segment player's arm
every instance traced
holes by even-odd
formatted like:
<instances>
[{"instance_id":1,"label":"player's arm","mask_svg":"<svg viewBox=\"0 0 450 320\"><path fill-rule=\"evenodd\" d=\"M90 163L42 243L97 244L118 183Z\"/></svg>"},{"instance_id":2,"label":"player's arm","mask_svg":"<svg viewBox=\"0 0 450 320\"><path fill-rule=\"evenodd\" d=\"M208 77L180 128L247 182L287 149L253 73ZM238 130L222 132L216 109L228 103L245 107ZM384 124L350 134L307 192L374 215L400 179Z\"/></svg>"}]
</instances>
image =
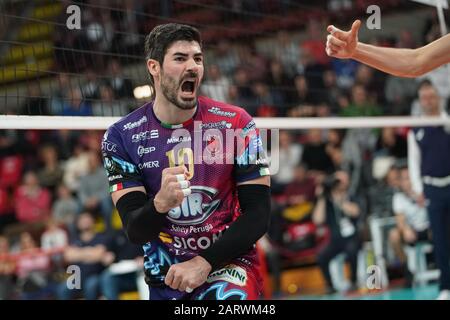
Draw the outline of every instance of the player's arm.
<instances>
[{"instance_id":1,"label":"player's arm","mask_svg":"<svg viewBox=\"0 0 450 320\"><path fill-rule=\"evenodd\" d=\"M270 198L270 176L264 176L237 184L238 197L242 213L230 226L228 229L212 246L199 254L211 264L213 270L218 268L223 265L249 251L253 246L267 231L270 218L270 209L271 205Z\"/></svg>"},{"instance_id":2,"label":"player's arm","mask_svg":"<svg viewBox=\"0 0 450 320\"><path fill-rule=\"evenodd\" d=\"M326 51L329 56L340 58L351 58L387 73L397 76L406 77L416 77L424 74L442 65L450 62L450 35L445 36L423 47L415 49L397 48L389 48L376 46L363 43L358 41L358 33L361 22L358 20L354 22L350 31L343 31L333 26L328 26L327 30L331 33L327 38Z\"/></svg>"},{"instance_id":3,"label":"player's arm","mask_svg":"<svg viewBox=\"0 0 450 320\"><path fill-rule=\"evenodd\" d=\"M192 259L181 263L172 265L167 274L165 280L165 284L176 290L184 291L197 288L205 282L209 273L214 270L228 263L233 259L249 251L259 238L261 238L267 231L270 215L270 179L268 175L258 178L237 184L239 202L241 207L242 213L231 225L222 236L208 248Z\"/></svg>"},{"instance_id":4,"label":"player's arm","mask_svg":"<svg viewBox=\"0 0 450 320\"><path fill-rule=\"evenodd\" d=\"M102 152L104 163L110 186L112 200L118 211L122 221L123 227L130 241L137 244L144 244L157 238L166 219L166 213L174 207L178 206L186 195L190 192L189 183L186 179L186 167L165 168L162 173L161 187L155 196L148 195L143 185L142 174L127 152L126 147L120 132L114 127L110 127L104 137L102 144Z\"/></svg>"},{"instance_id":5,"label":"player's arm","mask_svg":"<svg viewBox=\"0 0 450 320\"><path fill-rule=\"evenodd\" d=\"M155 197L148 197L143 186L129 188L122 190L113 192L111 196L121 218L125 230L130 241L137 244L144 244L157 238L165 222L167 213L171 209L180 205L183 200L190 192L189 183L186 179L187 171L184 166L163 169L161 183L161 188Z\"/></svg>"}]
</instances>

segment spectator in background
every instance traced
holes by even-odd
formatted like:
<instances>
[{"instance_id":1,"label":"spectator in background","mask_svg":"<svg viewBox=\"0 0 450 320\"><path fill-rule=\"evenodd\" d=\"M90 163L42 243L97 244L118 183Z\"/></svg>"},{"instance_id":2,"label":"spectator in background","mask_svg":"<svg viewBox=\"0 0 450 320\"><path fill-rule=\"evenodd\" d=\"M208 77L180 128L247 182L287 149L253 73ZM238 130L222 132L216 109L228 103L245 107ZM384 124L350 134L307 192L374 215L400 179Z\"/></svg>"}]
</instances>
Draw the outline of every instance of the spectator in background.
<instances>
[{"instance_id":1,"label":"spectator in background","mask_svg":"<svg viewBox=\"0 0 450 320\"><path fill-rule=\"evenodd\" d=\"M317 61L312 53L307 49L303 49L300 59L297 65L297 74L305 76L311 92L315 95L319 95L324 88L323 81L323 74L326 68L326 65L321 64Z\"/></svg>"},{"instance_id":2,"label":"spectator in background","mask_svg":"<svg viewBox=\"0 0 450 320\"><path fill-rule=\"evenodd\" d=\"M52 115L57 115L62 113L64 106L64 100L69 96L69 92L71 89L71 84L70 77L66 73L60 72L57 77L57 89L51 92L50 110Z\"/></svg>"},{"instance_id":3,"label":"spectator in background","mask_svg":"<svg viewBox=\"0 0 450 320\"><path fill-rule=\"evenodd\" d=\"M336 74L337 78L337 84L340 89L350 89L354 83L354 79L356 72L357 68L359 64L358 62L352 59L341 59L331 58L331 64Z\"/></svg>"},{"instance_id":4,"label":"spectator in background","mask_svg":"<svg viewBox=\"0 0 450 320\"><path fill-rule=\"evenodd\" d=\"M252 89L255 96L255 102L257 106L256 115L259 117L273 117L277 116L279 112L277 106L275 105L275 101L268 86L264 82L260 81L256 81L253 85Z\"/></svg>"},{"instance_id":5,"label":"spectator in background","mask_svg":"<svg viewBox=\"0 0 450 320\"><path fill-rule=\"evenodd\" d=\"M95 221L93 216L88 212L82 212L77 219L77 229L79 233L79 238L64 250L64 255L65 261L69 264L76 264L80 268L81 278L81 289L69 289L65 281L58 286L57 293L58 299L63 300L67 300L75 298L76 294L82 293L85 299L90 300L95 300L99 296L100 290L100 275L106 266L111 264L114 260L114 256L111 252L107 251L108 241L107 237L103 234L95 233Z\"/></svg>"},{"instance_id":6,"label":"spectator in background","mask_svg":"<svg viewBox=\"0 0 450 320\"><path fill-rule=\"evenodd\" d=\"M389 75L386 80L383 92L384 92L386 101L389 106L389 114L394 115L410 115L410 107L416 94L417 90L417 85L416 80L412 78L396 77L398 76Z\"/></svg>"},{"instance_id":7,"label":"spectator in background","mask_svg":"<svg viewBox=\"0 0 450 320\"><path fill-rule=\"evenodd\" d=\"M284 218L293 222L299 222L312 213L313 206L315 199L316 182L307 175L307 167L303 164L299 164L294 170L293 181L288 184L284 192L287 199L287 206L283 213Z\"/></svg>"},{"instance_id":8,"label":"spectator in background","mask_svg":"<svg viewBox=\"0 0 450 320\"><path fill-rule=\"evenodd\" d=\"M342 94L342 93L337 84L337 80L336 73L331 69L326 69L323 74L324 91L321 96L320 100L328 105L330 109L330 113L334 115L338 113L340 109L339 104L339 100Z\"/></svg>"},{"instance_id":9,"label":"spectator in background","mask_svg":"<svg viewBox=\"0 0 450 320\"><path fill-rule=\"evenodd\" d=\"M64 266L63 251L69 242L68 232L62 227L54 220L50 218L47 222L46 228L41 236L41 247L49 256L51 260L54 271L65 272Z\"/></svg>"},{"instance_id":10,"label":"spectator in background","mask_svg":"<svg viewBox=\"0 0 450 320\"><path fill-rule=\"evenodd\" d=\"M113 89L115 97L120 99L121 98L134 98L133 89L133 84L130 78L125 78L120 62L114 59L109 62L108 69L111 77L107 79L107 84Z\"/></svg>"},{"instance_id":11,"label":"spectator in background","mask_svg":"<svg viewBox=\"0 0 450 320\"><path fill-rule=\"evenodd\" d=\"M41 222L46 220L50 216L51 194L47 189L41 187L35 173L29 170L24 176L22 185L18 187L14 197L14 201L16 212L16 217L19 222Z\"/></svg>"},{"instance_id":12,"label":"spectator in background","mask_svg":"<svg viewBox=\"0 0 450 320\"><path fill-rule=\"evenodd\" d=\"M350 263L351 271L351 291L356 289L357 271L357 257L360 246L360 242L357 227L357 220L360 214L360 208L356 202L348 196L349 177L345 172L339 171L330 176L324 181L323 192L320 196L313 213L313 222L317 225L326 225L330 228L331 238L329 243L318 255L317 260L327 285L327 294L335 292L329 270L329 262L340 253L345 253L347 259Z\"/></svg>"},{"instance_id":13,"label":"spectator in background","mask_svg":"<svg viewBox=\"0 0 450 320\"><path fill-rule=\"evenodd\" d=\"M394 157L398 159L405 159L407 156L407 143L406 138L396 133L396 128L388 127L382 128L382 130L377 142L375 149L375 157L380 156L387 156Z\"/></svg>"},{"instance_id":14,"label":"spectator in background","mask_svg":"<svg viewBox=\"0 0 450 320\"><path fill-rule=\"evenodd\" d=\"M63 109L60 115L67 116L88 116L92 115L91 105L83 100L82 93L79 88L74 87L68 92L68 96L64 103Z\"/></svg>"},{"instance_id":15,"label":"spectator in background","mask_svg":"<svg viewBox=\"0 0 450 320\"><path fill-rule=\"evenodd\" d=\"M71 157L67 160L65 164L63 182L68 187L70 191L75 193L79 190L80 182L81 177L87 174L89 167L89 160L88 153L80 143L77 143L74 147Z\"/></svg>"},{"instance_id":16,"label":"spectator in background","mask_svg":"<svg viewBox=\"0 0 450 320\"><path fill-rule=\"evenodd\" d=\"M56 190L57 185L61 182L64 173L62 168L59 162L56 148L52 145L44 145L39 151L39 157L43 164L43 167L37 171L37 174L39 182L42 187L46 188L54 194Z\"/></svg>"},{"instance_id":17,"label":"spectator in background","mask_svg":"<svg viewBox=\"0 0 450 320\"><path fill-rule=\"evenodd\" d=\"M32 82L28 84L27 92L27 96L23 104L20 109L20 115L50 115L48 108L48 102L41 90L40 86L40 82L36 81L37 82Z\"/></svg>"},{"instance_id":18,"label":"spectator in background","mask_svg":"<svg viewBox=\"0 0 450 320\"><path fill-rule=\"evenodd\" d=\"M222 75L218 65L217 64L213 64L208 67L206 81L203 82L201 89L204 95L208 96L215 100L225 102L223 101L227 101L230 84L229 80L226 77Z\"/></svg>"},{"instance_id":19,"label":"spectator in background","mask_svg":"<svg viewBox=\"0 0 450 320\"><path fill-rule=\"evenodd\" d=\"M350 196L356 196L357 190L359 189L360 185L362 161L358 147L351 143L345 139L346 132L336 129L330 129L327 133L326 151L333 163L334 171L344 171L348 173L350 177L350 182L348 192Z\"/></svg>"},{"instance_id":20,"label":"spectator in background","mask_svg":"<svg viewBox=\"0 0 450 320\"><path fill-rule=\"evenodd\" d=\"M379 106L370 102L367 95L367 90L363 85L359 84L355 84L352 88L351 92L352 96L351 103L346 109L341 110L340 115L343 116L355 117L358 116L362 117L365 116L378 116L382 115L382 111Z\"/></svg>"},{"instance_id":21,"label":"spectator in background","mask_svg":"<svg viewBox=\"0 0 450 320\"><path fill-rule=\"evenodd\" d=\"M239 63L239 58L237 54L235 49L231 46L229 41L225 39L220 39L216 47L215 48L214 61L218 66L221 71L225 76L230 77L232 76L236 68Z\"/></svg>"},{"instance_id":22,"label":"spectator in background","mask_svg":"<svg viewBox=\"0 0 450 320\"><path fill-rule=\"evenodd\" d=\"M292 92L293 79L285 72L282 65L280 61L276 60L271 60L270 65L269 72L266 81L265 81L271 90L271 94L273 97L274 104L279 111L279 116L284 116L286 115L288 99Z\"/></svg>"},{"instance_id":23,"label":"spectator in background","mask_svg":"<svg viewBox=\"0 0 450 320\"><path fill-rule=\"evenodd\" d=\"M109 192L109 185L107 176L98 154L94 152L89 152L88 157L88 173L80 179L80 184L78 192L78 197L84 210L95 212L100 211L105 223L107 230L111 230L111 218L113 210L113 206Z\"/></svg>"},{"instance_id":24,"label":"spectator in background","mask_svg":"<svg viewBox=\"0 0 450 320\"><path fill-rule=\"evenodd\" d=\"M324 66L328 64L330 59L327 55L325 49L325 34L321 31L324 30L321 22L315 19L310 19L307 24L307 28L308 38L301 43L302 51L309 51L315 61L319 64Z\"/></svg>"},{"instance_id":25,"label":"spectator in background","mask_svg":"<svg viewBox=\"0 0 450 320\"><path fill-rule=\"evenodd\" d=\"M133 291L137 290L137 277L138 273L143 267L143 254L142 247L131 243L122 229L114 232L108 249L114 254L114 263L107 269L102 272L100 282L101 292L104 297L109 300L118 300L121 292ZM127 271L115 270L118 268L112 268L119 266L121 262L123 263L134 264L135 270L126 272Z\"/></svg>"},{"instance_id":26,"label":"spectator in background","mask_svg":"<svg viewBox=\"0 0 450 320\"><path fill-rule=\"evenodd\" d=\"M294 170L300 162L302 155L303 147L298 143L294 142L292 134L288 131L280 131L279 136L279 154L271 159L271 162L278 161L278 164L273 164L274 166L279 168L278 172L274 175L271 176L271 185L272 193L276 194L283 192L286 185L292 182L293 178Z\"/></svg>"},{"instance_id":27,"label":"spectator in background","mask_svg":"<svg viewBox=\"0 0 450 320\"><path fill-rule=\"evenodd\" d=\"M54 285L51 280L50 276L52 267L50 258L38 245L35 240L29 232L23 232L20 236L20 251L16 258L16 264L17 282L20 294L22 299L37 299L51 297L54 291Z\"/></svg>"},{"instance_id":28,"label":"spectator in background","mask_svg":"<svg viewBox=\"0 0 450 320\"><path fill-rule=\"evenodd\" d=\"M263 56L259 54L254 46L254 44L250 42L238 47L238 51L240 62L238 68L246 71L248 78L250 82L261 81L265 79L267 68L267 61Z\"/></svg>"},{"instance_id":29,"label":"spectator in background","mask_svg":"<svg viewBox=\"0 0 450 320\"><path fill-rule=\"evenodd\" d=\"M419 241L430 241L429 222L426 209L420 195L415 194L412 189L407 167L400 169L400 191L394 194L392 205L396 218L396 227L390 230L389 235L389 242L393 249L403 268L407 281L407 286L411 286L412 277L411 273L408 269L406 257L403 246L404 244L413 245Z\"/></svg>"},{"instance_id":30,"label":"spectator in background","mask_svg":"<svg viewBox=\"0 0 450 320\"><path fill-rule=\"evenodd\" d=\"M100 101L94 102L92 109L94 116L107 116L111 117L114 116L118 117L118 116L122 117L128 113L128 109L123 101L118 99L114 99L114 93L112 88L107 85L102 85L99 90L100 94Z\"/></svg>"},{"instance_id":31,"label":"spectator in background","mask_svg":"<svg viewBox=\"0 0 450 320\"><path fill-rule=\"evenodd\" d=\"M72 195L69 189L63 184L60 184L57 189L57 197L53 203L52 210L52 218L56 223L64 226L68 229L70 237L73 238L75 235L75 231L74 227L77 214L80 212L80 205Z\"/></svg>"},{"instance_id":32,"label":"spectator in background","mask_svg":"<svg viewBox=\"0 0 450 320\"><path fill-rule=\"evenodd\" d=\"M357 68L355 78L355 84L359 84L363 85L366 90L368 97L368 101L374 104L385 104L384 98L384 94L383 90L384 88L384 84L385 74L378 71L364 64L360 64ZM390 113L390 107L383 110L386 113Z\"/></svg>"},{"instance_id":33,"label":"spectator in background","mask_svg":"<svg viewBox=\"0 0 450 320\"><path fill-rule=\"evenodd\" d=\"M437 127L417 127L411 130L408 135L408 166L414 193L422 196L422 203L428 201L427 207L433 239L433 244L436 263L440 271L439 286L440 293L438 297L439 300L450 300L450 227L450 211L450 131L448 127L440 126ZM424 102L422 106L424 115L437 118L448 115L439 108L437 89L428 81L423 81L419 86L419 99Z\"/></svg>"},{"instance_id":34,"label":"spectator in background","mask_svg":"<svg viewBox=\"0 0 450 320\"><path fill-rule=\"evenodd\" d=\"M309 170L316 171L323 173L329 173L333 171L333 164L330 157L326 151L326 145L323 141L322 136L322 131L319 129L309 129L307 136L307 141L304 145L304 149L301 161L305 163Z\"/></svg>"},{"instance_id":35,"label":"spectator in background","mask_svg":"<svg viewBox=\"0 0 450 320\"><path fill-rule=\"evenodd\" d=\"M73 154L74 147L78 143L78 139L81 133L80 131L77 131L65 129L58 129L60 130L55 130L49 133L48 138L44 143L51 144L57 149L60 160L62 160L63 168L65 165L65 161L70 158Z\"/></svg>"},{"instance_id":36,"label":"spectator in background","mask_svg":"<svg viewBox=\"0 0 450 320\"><path fill-rule=\"evenodd\" d=\"M425 90L426 94L418 95L418 99L414 100L411 109L411 116L421 116L426 115L425 109L437 109L442 114L447 112L445 99L442 98L437 90ZM428 86L433 86L432 82L428 80L423 80L419 86L418 90L420 93L420 88L426 84Z\"/></svg>"},{"instance_id":37,"label":"spectator in background","mask_svg":"<svg viewBox=\"0 0 450 320\"><path fill-rule=\"evenodd\" d=\"M255 102L255 97L251 88L251 84L249 80L248 74L246 70L241 68L237 68L235 72L234 77L234 81L235 85L230 87L230 91L235 90L234 94L230 92L230 97L235 101L231 102L237 105L245 106L247 112L252 116L256 116L257 110L257 105Z\"/></svg>"},{"instance_id":38,"label":"spectator in background","mask_svg":"<svg viewBox=\"0 0 450 320\"><path fill-rule=\"evenodd\" d=\"M290 77L294 76L295 67L300 57L300 47L298 43L292 39L291 34L285 30L281 30L277 32L276 42L274 45L275 52L274 55L275 61L277 60L281 62L283 68L285 73Z\"/></svg>"},{"instance_id":39,"label":"spectator in background","mask_svg":"<svg viewBox=\"0 0 450 320\"><path fill-rule=\"evenodd\" d=\"M291 95L288 99L288 116L292 117L307 116L312 116L315 111L315 107L314 107L317 103L317 96L312 93L309 87L307 79L303 75L299 75L294 78L295 91L291 92Z\"/></svg>"},{"instance_id":40,"label":"spectator in background","mask_svg":"<svg viewBox=\"0 0 450 320\"><path fill-rule=\"evenodd\" d=\"M9 241L7 237L0 235L0 300L4 300L11 299L12 297L14 285L14 280L15 264L10 254Z\"/></svg>"},{"instance_id":41,"label":"spectator in background","mask_svg":"<svg viewBox=\"0 0 450 320\"><path fill-rule=\"evenodd\" d=\"M394 165L390 165L384 173L377 177L375 184L371 186L369 190L370 204L370 211L373 216L382 218L386 217L390 217L393 215L392 204L392 200L395 193L398 192L400 186L399 175L399 171Z\"/></svg>"},{"instance_id":42,"label":"spectator in background","mask_svg":"<svg viewBox=\"0 0 450 320\"><path fill-rule=\"evenodd\" d=\"M62 249L67 246L68 242L68 237L67 232L56 223L53 219L49 219L47 223L47 227L41 236L41 249L51 251Z\"/></svg>"},{"instance_id":43,"label":"spectator in background","mask_svg":"<svg viewBox=\"0 0 450 320\"><path fill-rule=\"evenodd\" d=\"M94 102L91 100L95 100L100 98L100 84L97 78L97 72L90 68L84 72L85 76L85 80L84 84L81 88L82 95L85 100L92 104Z\"/></svg>"}]
</instances>

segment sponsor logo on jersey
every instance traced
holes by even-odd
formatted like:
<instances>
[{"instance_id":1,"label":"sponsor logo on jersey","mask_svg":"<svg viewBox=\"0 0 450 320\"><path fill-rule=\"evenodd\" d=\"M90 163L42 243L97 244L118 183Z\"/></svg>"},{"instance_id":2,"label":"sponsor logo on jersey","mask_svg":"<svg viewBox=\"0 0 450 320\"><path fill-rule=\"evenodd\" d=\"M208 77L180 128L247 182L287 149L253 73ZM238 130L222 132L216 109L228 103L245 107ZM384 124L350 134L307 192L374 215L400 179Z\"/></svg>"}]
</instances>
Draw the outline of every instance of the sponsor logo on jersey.
<instances>
[{"instance_id":1,"label":"sponsor logo on jersey","mask_svg":"<svg viewBox=\"0 0 450 320\"><path fill-rule=\"evenodd\" d=\"M200 125L200 129L230 129L232 126L232 124L226 121L218 121L220 122L202 123Z\"/></svg>"},{"instance_id":2,"label":"sponsor logo on jersey","mask_svg":"<svg viewBox=\"0 0 450 320\"><path fill-rule=\"evenodd\" d=\"M190 142L192 141L191 136L181 136L177 137L172 137L167 140L167 144L175 143Z\"/></svg>"},{"instance_id":3,"label":"sponsor logo on jersey","mask_svg":"<svg viewBox=\"0 0 450 320\"><path fill-rule=\"evenodd\" d=\"M113 176L109 176L108 179L109 181L113 181L118 179L122 179L124 177L121 175L111 175Z\"/></svg>"},{"instance_id":4,"label":"sponsor logo on jersey","mask_svg":"<svg viewBox=\"0 0 450 320\"><path fill-rule=\"evenodd\" d=\"M141 158L144 154L148 154L155 151L157 149L154 147L145 147L141 145L142 146L139 146L137 150L137 153Z\"/></svg>"},{"instance_id":5,"label":"sponsor logo on jersey","mask_svg":"<svg viewBox=\"0 0 450 320\"><path fill-rule=\"evenodd\" d=\"M142 118L137 121L133 122L128 122L127 124L123 125L123 131L132 129L138 127L144 123L147 122L147 118L148 117L144 116Z\"/></svg>"},{"instance_id":6,"label":"sponsor logo on jersey","mask_svg":"<svg viewBox=\"0 0 450 320\"><path fill-rule=\"evenodd\" d=\"M135 134L133 134L131 139L133 143L136 143L145 140L159 138L159 133L157 129L155 129L153 130L140 132Z\"/></svg>"},{"instance_id":7,"label":"sponsor logo on jersey","mask_svg":"<svg viewBox=\"0 0 450 320\"><path fill-rule=\"evenodd\" d=\"M187 238L175 236L173 238L174 242L173 247L177 249L191 250L194 251L200 250L204 250L208 248L222 236L222 231L212 235L212 236L190 237Z\"/></svg>"},{"instance_id":8,"label":"sponsor logo on jersey","mask_svg":"<svg viewBox=\"0 0 450 320\"><path fill-rule=\"evenodd\" d=\"M202 226L197 227L193 226L184 226L172 225L171 227L171 231L176 232L178 232L186 234L208 232L212 230L213 229L213 225L211 224L207 224Z\"/></svg>"},{"instance_id":9,"label":"sponsor logo on jersey","mask_svg":"<svg viewBox=\"0 0 450 320\"><path fill-rule=\"evenodd\" d=\"M138 168L141 169L146 169L159 168L159 161L147 161L149 162L140 163L138 164Z\"/></svg>"},{"instance_id":10,"label":"sponsor logo on jersey","mask_svg":"<svg viewBox=\"0 0 450 320\"><path fill-rule=\"evenodd\" d=\"M111 142L105 140L103 141L102 142L102 149L103 151L112 152L116 153L117 151L117 145Z\"/></svg>"},{"instance_id":11,"label":"sponsor logo on jersey","mask_svg":"<svg viewBox=\"0 0 450 320\"><path fill-rule=\"evenodd\" d=\"M210 107L212 108L208 109L209 112L214 114L217 115L226 117L231 118L235 117L236 116L236 112L232 112L224 111L218 107Z\"/></svg>"},{"instance_id":12,"label":"sponsor logo on jersey","mask_svg":"<svg viewBox=\"0 0 450 320\"><path fill-rule=\"evenodd\" d=\"M247 273L245 269L236 265L230 264L223 268L213 272L207 277L207 282L210 283L217 281L224 281L232 283L239 286L245 286L247 282Z\"/></svg>"},{"instance_id":13,"label":"sponsor logo on jersey","mask_svg":"<svg viewBox=\"0 0 450 320\"><path fill-rule=\"evenodd\" d=\"M203 223L212 213L214 213L221 203L220 199L213 199L218 195L218 190L214 188L203 186L191 186L192 194L184 198L184 199L181 205L170 210L168 214L168 219L172 222L179 225L195 225Z\"/></svg>"}]
</instances>

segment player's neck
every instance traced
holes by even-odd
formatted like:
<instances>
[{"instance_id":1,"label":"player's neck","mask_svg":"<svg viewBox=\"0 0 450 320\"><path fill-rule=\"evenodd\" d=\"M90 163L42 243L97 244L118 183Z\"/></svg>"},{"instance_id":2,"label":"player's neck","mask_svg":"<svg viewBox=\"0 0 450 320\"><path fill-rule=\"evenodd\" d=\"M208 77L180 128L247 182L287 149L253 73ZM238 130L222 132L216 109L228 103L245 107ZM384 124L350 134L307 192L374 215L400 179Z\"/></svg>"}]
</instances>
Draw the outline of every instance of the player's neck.
<instances>
[{"instance_id":1,"label":"player's neck","mask_svg":"<svg viewBox=\"0 0 450 320\"><path fill-rule=\"evenodd\" d=\"M170 124L180 124L192 118L195 113L197 107L192 109L184 110L179 108L170 102L162 96L156 95L153 106L154 113L158 120L165 123Z\"/></svg>"}]
</instances>

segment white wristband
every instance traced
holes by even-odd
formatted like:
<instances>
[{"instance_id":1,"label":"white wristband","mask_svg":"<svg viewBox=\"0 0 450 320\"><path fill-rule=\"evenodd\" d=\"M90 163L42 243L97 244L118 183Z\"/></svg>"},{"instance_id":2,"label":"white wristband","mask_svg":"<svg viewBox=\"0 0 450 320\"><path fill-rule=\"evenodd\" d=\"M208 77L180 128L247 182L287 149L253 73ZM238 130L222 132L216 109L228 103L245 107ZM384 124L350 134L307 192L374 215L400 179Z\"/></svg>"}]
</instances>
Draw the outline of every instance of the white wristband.
<instances>
[{"instance_id":1,"label":"white wristband","mask_svg":"<svg viewBox=\"0 0 450 320\"><path fill-rule=\"evenodd\" d=\"M181 189L184 189L189 188L189 181L185 180L179 182Z\"/></svg>"},{"instance_id":2,"label":"white wristband","mask_svg":"<svg viewBox=\"0 0 450 320\"><path fill-rule=\"evenodd\" d=\"M186 189L182 189L183 194L185 197L191 194L191 189L189 188L184 188Z\"/></svg>"},{"instance_id":3,"label":"white wristband","mask_svg":"<svg viewBox=\"0 0 450 320\"><path fill-rule=\"evenodd\" d=\"M186 180L185 177L185 175L183 174L177 174L176 177L178 182Z\"/></svg>"}]
</instances>

